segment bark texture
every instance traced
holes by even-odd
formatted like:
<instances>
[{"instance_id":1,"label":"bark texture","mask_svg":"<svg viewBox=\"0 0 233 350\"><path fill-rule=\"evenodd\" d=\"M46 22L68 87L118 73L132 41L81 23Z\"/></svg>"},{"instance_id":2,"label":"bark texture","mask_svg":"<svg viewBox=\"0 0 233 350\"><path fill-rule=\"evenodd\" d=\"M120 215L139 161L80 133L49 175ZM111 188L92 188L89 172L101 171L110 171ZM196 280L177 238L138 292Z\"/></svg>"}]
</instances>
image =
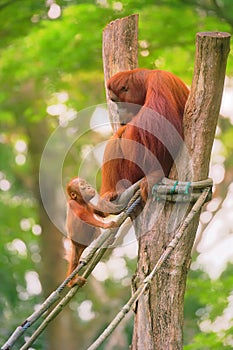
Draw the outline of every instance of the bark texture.
<instances>
[{"instance_id":1,"label":"bark texture","mask_svg":"<svg viewBox=\"0 0 233 350\"><path fill-rule=\"evenodd\" d=\"M190 94L184 116L185 143L169 177L183 181L198 181L208 177L210 156L220 108L227 58L229 51L230 35L226 33L198 33L196 39L196 53L194 75ZM199 214L189 227L170 257L161 268L147 292L139 299L136 311L132 349L161 350L182 350L183 306L187 274L191 261L191 253L199 218ZM162 252L174 235L175 231L189 208L189 204L177 204L153 202L150 199L136 223L136 232L139 238L139 252L137 272L134 281L136 287L152 269Z\"/></svg>"},{"instance_id":2,"label":"bark texture","mask_svg":"<svg viewBox=\"0 0 233 350\"><path fill-rule=\"evenodd\" d=\"M118 72L132 69L137 68L138 60L138 15L135 14L124 18L113 21L107 25L103 32L103 58L104 72L106 93L107 101L109 109L110 118L113 130L117 130L118 118L116 105L109 100L107 90L106 84L109 78Z\"/></svg>"}]
</instances>

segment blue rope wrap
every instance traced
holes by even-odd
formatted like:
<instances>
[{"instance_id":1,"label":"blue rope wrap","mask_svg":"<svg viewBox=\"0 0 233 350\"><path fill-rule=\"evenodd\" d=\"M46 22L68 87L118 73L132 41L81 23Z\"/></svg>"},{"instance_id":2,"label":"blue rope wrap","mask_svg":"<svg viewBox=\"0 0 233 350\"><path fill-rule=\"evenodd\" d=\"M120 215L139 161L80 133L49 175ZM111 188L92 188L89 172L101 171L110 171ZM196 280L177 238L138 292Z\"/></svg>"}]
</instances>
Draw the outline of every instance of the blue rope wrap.
<instances>
[{"instance_id":1,"label":"blue rope wrap","mask_svg":"<svg viewBox=\"0 0 233 350\"><path fill-rule=\"evenodd\" d=\"M170 191L171 194L174 194L176 190L176 188L178 185L178 179L174 184Z\"/></svg>"},{"instance_id":2,"label":"blue rope wrap","mask_svg":"<svg viewBox=\"0 0 233 350\"><path fill-rule=\"evenodd\" d=\"M125 212L127 215L130 215L140 202L141 201L141 197L138 197L130 206Z\"/></svg>"},{"instance_id":3,"label":"blue rope wrap","mask_svg":"<svg viewBox=\"0 0 233 350\"><path fill-rule=\"evenodd\" d=\"M189 194L189 190L191 185L191 182L189 181L186 186L184 193L184 194L188 195Z\"/></svg>"},{"instance_id":4,"label":"blue rope wrap","mask_svg":"<svg viewBox=\"0 0 233 350\"><path fill-rule=\"evenodd\" d=\"M160 182L155 184L152 188L152 193L153 201L157 200L158 201L166 199L166 195L168 195L172 196L177 194L178 195L182 195L187 196L190 194L190 190L192 187L192 182L181 182L177 180L172 182L172 186L166 183ZM161 189L164 187L164 190ZM173 186L170 188L168 187Z\"/></svg>"},{"instance_id":5,"label":"blue rope wrap","mask_svg":"<svg viewBox=\"0 0 233 350\"><path fill-rule=\"evenodd\" d=\"M25 330L27 330L31 325L32 324L28 321L25 321L25 323L23 323L21 327Z\"/></svg>"}]
</instances>

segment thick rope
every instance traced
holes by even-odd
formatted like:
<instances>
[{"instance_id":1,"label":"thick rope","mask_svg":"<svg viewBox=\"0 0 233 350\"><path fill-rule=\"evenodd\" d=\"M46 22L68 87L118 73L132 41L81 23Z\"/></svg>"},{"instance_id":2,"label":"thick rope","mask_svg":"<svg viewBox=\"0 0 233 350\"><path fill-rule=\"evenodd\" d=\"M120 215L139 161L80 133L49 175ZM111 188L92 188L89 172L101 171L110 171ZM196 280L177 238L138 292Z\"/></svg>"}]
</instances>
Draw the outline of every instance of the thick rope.
<instances>
[{"instance_id":1,"label":"thick rope","mask_svg":"<svg viewBox=\"0 0 233 350\"><path fill-rule=\"evenodd\" d=\"M118 229L114 228L115 229L107 229L95 240L91 244L85 251L85 257L77 267L49 297L45 301L38 310L31 315L18 327L16 329L7 341L1 348L1 350L9 350L24 332L50 308L57 301L61 298L61 293L70 280L72 280L75 275L88 264L89 264L82 276L82 277L87 278L102 257L108 247L112 244L112 240L116 235ZM26 350L36 339L53 319L62 311L64 307L78 291L80 286L76 285L71 289L69 289L67 293L54 309L49 314L46 318L27 341L19 350ZM116 222L119 227L131 214L141 201L140 190L138 190L131 199L124 212L118 215Z\"/></svg>"},{"instance_id":2,"label":"thick rope","mask_svg":"<svg viewBox=\"0 0 233 350\"><path fill-rule=\"evenodd\" d=\"M87 265L88 265L82 277L87 278L101 258L108 247L112 244L112 240L116 235L118 229L107 229L94 241L85 250L81 261L77 267L47 299L43 303L40 308L31 315L18 327L16 329L7 341L1 348L1 350L9 350L21 335L52 306L61 298L61 293L66 286L75 276L79 272ZM186 196L186 201L191 199L187 197L188 194L190 197L191 189L197 189L199 190L205 186L211 187L212 183L210 179L198 182L191 183L174 181L164 178L161 183L155 185L152 192L156 199L157 200L174 200L179 201L177 195L181 194ZM49 314L20 350L26 350L42 332L47 327L48 323L60 313L64 307L76 293L79 290L80 286L74 286L71 290L70 289L60 302ZM140 192L140 188L134 195L125 209L118 217L116 223L120 226L132 213L141 201ZM192 201L196 201L200 194L195 192L195 196L192 195ZM205 200L209 199L208 195L211 192L209 191Z\"/></svg>"},{"instance_id":3,"label":"thick rope","mask_svg":"<svg viewBox=\"0 0 233 350\"><path fill-rule=\"evenodd\" d=\"M150 274L145 278L136 291L131 297L128 302L124 305L119 313L115 317L109 325L104 331L97 339L87 350L96 350L106 339L113 331L121 321L132 308L134 304L146 290L157 272L161 267L166 260L177 245L184 233L184 232L198 212L200 211L208 196L210 191L210 187L207 187L202 193L197 201L194 205L178 231L177 232L172 240L168 245L166 249L160 257Z\"/></svg>"}]
</instances>

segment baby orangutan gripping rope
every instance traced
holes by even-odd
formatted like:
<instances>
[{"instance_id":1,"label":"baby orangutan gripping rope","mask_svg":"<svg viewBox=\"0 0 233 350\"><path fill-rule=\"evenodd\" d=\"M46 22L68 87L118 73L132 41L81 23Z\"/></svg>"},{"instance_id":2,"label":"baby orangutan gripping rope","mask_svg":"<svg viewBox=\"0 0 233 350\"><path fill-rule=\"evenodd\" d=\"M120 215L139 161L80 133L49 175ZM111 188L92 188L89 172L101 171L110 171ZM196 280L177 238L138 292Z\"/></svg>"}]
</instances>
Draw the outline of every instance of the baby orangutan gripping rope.
<instances>
[{"instance_id":1,"label":"baby orangutan gripping rope","mask_svg":"<svg viewBox=\"0 0 233 350\"><path fill-rule=\"evenodd\" d=\"M105 222L104 219L105 213L96 210L90 203L90 201L96 194L96 190L83 179L76 177L69 182L67 186L68 199L67 206L67 226L68 236L71 241L71 253L69 259L69 264L67 274L68 277L74 269L78 266L81 255L85 248L101 233L100 228L108 229L116 226L115 221ZM85 283L85 279L81 276L77 276L71 280L68 285L71 287L76 284L82 285Z\"/></svg>"}]
</instances>

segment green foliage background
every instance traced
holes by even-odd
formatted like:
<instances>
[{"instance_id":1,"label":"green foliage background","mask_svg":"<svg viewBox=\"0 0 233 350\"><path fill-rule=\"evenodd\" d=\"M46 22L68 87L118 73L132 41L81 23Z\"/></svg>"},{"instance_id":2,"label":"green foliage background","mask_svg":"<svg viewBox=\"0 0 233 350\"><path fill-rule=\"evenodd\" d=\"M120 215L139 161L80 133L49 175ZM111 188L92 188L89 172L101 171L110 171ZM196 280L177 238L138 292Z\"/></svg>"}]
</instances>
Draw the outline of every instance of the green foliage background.
<instances>
[{"instance_id":1,"label":"green foliage background","mask_svg":"<svg viewBox=\"0 0 233 350\"><path fill-rule=\"evenodd\" d=\"M233 29L233 2L229 0L184 0L92 1L61 0L56 2L62 9L60 17L52 20L48 16L49 9L45 1L27 0L14 1L0 0L0 101L1 105L0 114L0 260L0 343L4 342L17 325L21 323L33 310L34 305L43 300L42 293L32 295L28 292L25 274L29 271L41 272L41 235L33 234L33 227L40 224L38 199L36 195L35 184L40 156L47 139L60 122L58 116L47 115L47 107L57 102L57 94L65 91L69 98L64 103L65 107L76 111L105 101L102 62L102 30L112 20L134 13L139 13L139 66L169 70L181 77L187 84L191 85L195 50L195 34L200 31L226 31L231 33ZM199 323L206 319L213 320L222 313L233 290L232 268L229 264L218 280L211 280L207 274L199 269L190 273L188 281L185 308L185 324L184 331L185 349L232 349L232 325L220 332L200 332ZM220 118L219 125L221 132L216 137L223 143L225 178L219 185L218 196L223 200L232 181L232 147L233 131L230 119ZM129 283L124 284L112 276L100 284L109 301L115 303L117 311L130 294ZM79 302L88 299L92 300L99 327L95 332L99 332L105 327L110 305L104 306L89 287L87 294L81 293ZM73 176L74 162L77 169L81 160L80 155L83 148L88 144L94 145L100 138L94 133L90 139L84 137L77 147L77 154L67 163L66 176ZM87 330L96 323L94 318L90 323L83 321L75 311L75 321L82 325L83 338L87 338L90 344L93 335ZM129 280L135 268L136 260L124 257ZM125 344L130 344L132 325L132 319L123 327L126 337ZM38 139L32 136L33 125L37 127L38 123L44 127L43 139L38 132ZM228 61L227 75L232 78L233 70L233 54L231 50ZM42 337L35 346L36 350L49 348L46 338ZM19 152L16 147L18 139L25 142L27 149ZM25 156L26 161L20 165L14 160L18 154ZM6 191L1 186L3 179L10 183L10 188ZM72 309L76 310L77 306L74 301ZM22 223L26 219L26 228Z\"/></svg>"}]
</instances>

